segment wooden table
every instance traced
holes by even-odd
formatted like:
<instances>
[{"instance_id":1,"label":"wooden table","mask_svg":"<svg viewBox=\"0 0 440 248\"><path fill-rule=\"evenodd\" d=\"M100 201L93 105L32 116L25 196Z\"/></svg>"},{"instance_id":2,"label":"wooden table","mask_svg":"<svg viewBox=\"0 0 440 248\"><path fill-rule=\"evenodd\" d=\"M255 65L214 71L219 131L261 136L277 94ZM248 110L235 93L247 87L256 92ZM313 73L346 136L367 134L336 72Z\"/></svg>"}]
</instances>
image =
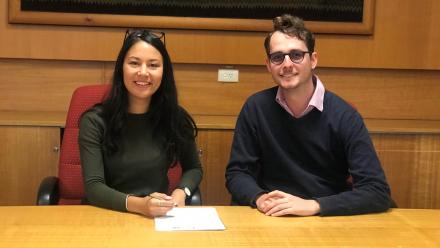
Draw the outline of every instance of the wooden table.
<instances>
[{"instance_id":1,"label":"wooden table","mask_svg":"<svg viewBox=\"0 0 440 248\"><path fill-rule=\"evenodd\" d=\"M257 247L336 246L399 247L440 247L440 210L402 209L394 209L384 213L354 216L328 217L267 217L255 210L248 207L215 207L228 230L222 231L172 232L157 232L154 228L154 221L138 215L107 210L89 206L18 206L16 207L0 207L0 247Z\"/></svg>"}]
</instances>

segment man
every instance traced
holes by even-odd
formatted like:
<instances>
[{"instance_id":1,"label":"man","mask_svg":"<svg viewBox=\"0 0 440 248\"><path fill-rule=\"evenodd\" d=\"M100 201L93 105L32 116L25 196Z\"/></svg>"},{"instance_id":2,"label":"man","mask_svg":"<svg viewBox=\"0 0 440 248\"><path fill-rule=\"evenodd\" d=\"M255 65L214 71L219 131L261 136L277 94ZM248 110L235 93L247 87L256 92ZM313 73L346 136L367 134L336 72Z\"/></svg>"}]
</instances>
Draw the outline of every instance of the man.
<instances>
[{"instance_id":1,"label":"man","mask_svg":"<svg viewBox=\"0 0 440 248\"><path fill-rule=\"evenodd\" d=\"M304 216L317 215L347 215L386 211L390 206L390 190L367 130L359 113L342 99L331 92L325 90L323 84L313 71L317 64L317 54L314 50L314 37L300 18L288 15L284 15L274 19L274 31L266 37L265 46L267 55L266 66L278 86L256 93L247 100L242 109L237 121L230 159L226 172L226 185L232 196L232 201L240 205L249 205L258 208L262 213L272 216L295 215Z\"/></svg>"}]
</instances>

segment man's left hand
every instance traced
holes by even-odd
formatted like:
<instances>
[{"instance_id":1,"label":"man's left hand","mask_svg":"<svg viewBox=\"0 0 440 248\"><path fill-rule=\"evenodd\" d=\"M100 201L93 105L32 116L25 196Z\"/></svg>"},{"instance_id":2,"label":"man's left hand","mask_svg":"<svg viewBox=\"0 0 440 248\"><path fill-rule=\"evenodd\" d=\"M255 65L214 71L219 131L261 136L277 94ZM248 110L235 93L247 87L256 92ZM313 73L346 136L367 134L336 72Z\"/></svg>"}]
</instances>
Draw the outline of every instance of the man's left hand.
<instances>
[{"instance_id":1,"label":"man's left hand","mask_svg":"<svg viewBox=\"0 0 440 248\"><path fill-rule=\"evenodd\" d=\"M316 214L320 212L320 207L318 202L314 200L306 200L301 198L281 191L276 190L267 194L266 204L263 209L259 210L269 216L281 216L288 215L307 216L311 216ZM271 201L267 201L268 199L272 199Z\"/></svg>"}]
</instances>

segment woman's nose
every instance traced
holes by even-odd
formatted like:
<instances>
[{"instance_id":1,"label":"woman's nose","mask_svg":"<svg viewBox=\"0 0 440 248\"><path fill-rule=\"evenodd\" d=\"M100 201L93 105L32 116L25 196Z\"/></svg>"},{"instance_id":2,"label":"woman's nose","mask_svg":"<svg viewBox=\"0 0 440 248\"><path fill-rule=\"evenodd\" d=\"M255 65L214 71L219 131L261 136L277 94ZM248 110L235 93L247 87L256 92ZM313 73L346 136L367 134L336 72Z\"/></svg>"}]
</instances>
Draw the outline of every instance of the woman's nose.
<instances>
[{"instance_id":1,"label":"woman's nose","mask_svg":"<svg viewBox=\"0 0 440 248\"><path fill-rule=\"evenodd\" d=\"M139 76L143 76L148 75L147 65L146 67L146 65L142 65L137 73Z\"/></svg>"}]
</instances>

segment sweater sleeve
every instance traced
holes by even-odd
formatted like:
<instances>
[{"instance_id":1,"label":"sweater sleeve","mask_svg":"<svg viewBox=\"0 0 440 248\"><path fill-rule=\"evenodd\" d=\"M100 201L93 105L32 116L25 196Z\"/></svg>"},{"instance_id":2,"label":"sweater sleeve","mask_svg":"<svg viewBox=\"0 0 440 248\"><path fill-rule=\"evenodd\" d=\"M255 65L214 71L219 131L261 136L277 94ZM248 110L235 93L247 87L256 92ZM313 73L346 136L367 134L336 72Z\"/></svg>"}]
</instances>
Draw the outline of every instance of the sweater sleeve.
<instances>
[{"instance_id":1,"label":"sweater sleeve","mask_svg":"<svg viewBox=\"0 0 440 248\"><path fill-rule=\"evenodd\" d=\"M252 118L249 106L247 102L242 109L237 120L233 141L231 149L230 158L226 171L226 186L232 196L232 200L240 205L248 205L255 207L256 196L266 191L259 186L257 182L257 176L259 168L259 161L260 153L257 141L256 127L254 125L254 121Z\"/></svg>"},{"instance_id":2,"label":"sweater sleeve","mask_svg":"<svg viewBox=\"0 0 440 248\"><path fill-rule=\"evenodd\" d=\"M87 200L93 205L105 208L121 211L126 211L126 200L127 194L115 190L106 185L104 173L104 166L102 144L104 129L104 122L95 112L87 112L82 118L80 122L79 139L80 156Z\"/></svg>"},{"instance_id":3,"label":"sweater sleeve","mask_svg":"<svg viewBox=\"0 0 440 248\"><path fill-rule=\"evenodd\" d=\"M353 110L352 112L347 111L342 117L339 127L340 138L343 144L346 157L349 167L349 172L353 180L353 189L350 191L346 191L335 195L318 198L317 199L321 207L321 215L347 215L386 211L390 206L391 202L389 185L387 183L384 172L382 168L366 127L359 113Z\"/></svg>"},{"instance_id":4,"label":"sweater sleeve","mask_svg":"<svg viewBox=\"0 0 440 248\"><path fill-rule=\"evenodd\" d=\"M181 180L178 186L181 187L188 187L192 193L196 187L200 184L202 177L203 173L201 163L199 158L195 140L193 140L187 145L186 145L182 155L181 163L183 172Z\"/></svg>"}]
</instances>

